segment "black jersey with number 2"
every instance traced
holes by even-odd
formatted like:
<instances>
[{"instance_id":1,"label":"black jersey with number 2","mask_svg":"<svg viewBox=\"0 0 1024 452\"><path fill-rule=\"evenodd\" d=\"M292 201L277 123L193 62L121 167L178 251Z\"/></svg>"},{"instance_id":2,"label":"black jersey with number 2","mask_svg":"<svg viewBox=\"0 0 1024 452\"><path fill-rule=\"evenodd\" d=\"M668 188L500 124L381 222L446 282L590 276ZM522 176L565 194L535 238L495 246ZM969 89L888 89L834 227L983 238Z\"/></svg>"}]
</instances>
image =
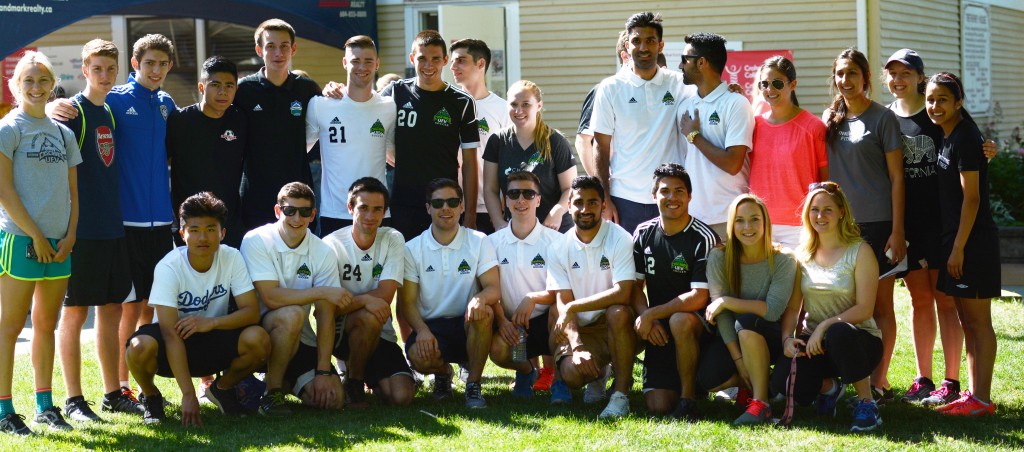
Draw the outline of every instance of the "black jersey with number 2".
<instances>
[{"instance_id":1,"label":"black jersey with number 2","mask_svg":"<svg viewBox=\"0 0 1024 452\"><path fill-rule=\"evenodd\" d=\"M662 227L660 217L639 224L633 236L635 265L638 273L642 274L646 282L649 306L658 306L666 303L672 299L695 288L708 288L706 273L706 261L711 249L720 243L720 239L712 229L701 221L691 217L691 221L682 231L670 236L666 235Z\"/></svg>"}]
</instances>

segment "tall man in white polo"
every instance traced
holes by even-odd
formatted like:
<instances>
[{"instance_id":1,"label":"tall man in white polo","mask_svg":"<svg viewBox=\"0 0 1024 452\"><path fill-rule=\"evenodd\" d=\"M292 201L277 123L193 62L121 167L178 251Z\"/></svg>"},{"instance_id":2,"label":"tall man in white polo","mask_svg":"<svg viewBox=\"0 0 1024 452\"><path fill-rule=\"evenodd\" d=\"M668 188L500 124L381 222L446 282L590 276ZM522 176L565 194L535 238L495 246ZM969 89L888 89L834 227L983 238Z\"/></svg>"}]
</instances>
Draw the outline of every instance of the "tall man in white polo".
<instances>
[{"instance_id":1,"label":"tall man in white polo","mask_svg":"<svg viewBox=\"0 0 1024 452\"><path fill-rule=\"evenodd\" d=\"M754 121L750 103L745 96L730 91L728 86L720 79L727 60L726 41L722 36L708 33L697 33L686 36L683 59L679 67L687 84L696 86L698 95L684 100L679 111L679 132L686 140L684 151L684 167L692 177L695 187L689 209L691 215L706 223L721 237L726 237L727 208L736 195L748 192L750 166L748 154L751 150Z\"/></svg>"},{"instance_id":2,"label":"tall man in white polo","mask_svg":"<svg viewBox=\"0 0 1024 452\"><path fill-rule=\"evenodd\" d=\"M631 234L638 223L658 216L658 211L649 194L648 180L656 166L665 162L680 162L676 116L679 102L696 94L696 90L684 85L682 74L660 68L657 64L657 58L664 45L662 39L663 31L661 15L642 11L630 17L626 23L628 50L632 64L630 70L624 70L604 80L597 89L591 126L596 140L595 145L597 175L609 192L603 217L616 222Z\"/></svg>"}]
</instances>

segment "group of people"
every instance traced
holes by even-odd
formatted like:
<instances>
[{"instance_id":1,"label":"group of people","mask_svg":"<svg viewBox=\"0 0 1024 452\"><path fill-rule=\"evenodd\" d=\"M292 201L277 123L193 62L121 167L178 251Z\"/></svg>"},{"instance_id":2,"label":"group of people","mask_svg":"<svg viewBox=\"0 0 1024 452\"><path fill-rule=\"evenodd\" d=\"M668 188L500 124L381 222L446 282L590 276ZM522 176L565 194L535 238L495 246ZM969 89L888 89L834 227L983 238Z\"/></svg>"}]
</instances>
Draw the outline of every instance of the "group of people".
<instances>
[{"instance_id":1,"label":"group of people","mask_svg":"<svg viewBox=\"0 0 1024 452\"><path fill-rule=\"evenodd\" d=\"M679 73L660 67L663 28L661 16L644 11L629 17L615 49L623 67L595 87L584 106L576 147L587 174L578 177L572 147L542 120L542 89L527 79L512 83L505 101L485 86L491 55L486 43L471 38L448 43L434 30L417 33L408 56L416 76L375 87L379 59L372 38L357 35L345 43L346 84L331 82L325 88L289 70L297 46L293 27L274 18L255 29L255 50L266 66L241 80L233 63L216 55L203 63L197 104L179 109L160 86L174 61L174 46L164 35L145 35L133 45L129 83L115 86L118 50L110 41L90 40L81 52L86 89L69 100L47 103L56 81L47 57L30 51L18 62L9 84L19 104L0 124L0 431L31 434L11 400L15 341L31 308L37 425L60 429L100 419L82 393L80 334L90 306L96 306L97 348L104 391L101 410L138 414L149 425L167 418L155 376L174 378L180 388L182 425L200 425L199 392L227 415L246 412L240 400L254 372L265 372L257 410L264 415L289 415L289 393L307 405L326 410L367 407L366 388L390 406L411 404L420 375L433 375L432 399L449 399L461 372L467 408L485 408L481 379L487 361L515 371L512 396L533 398L536 387L550 390L552 403L571 403L574 390L585 386L584 403L608 402L600 418L628 416L634 357L644 350L643 400L649 413L696 419L700 394L737 387L738 425L770 422L772 399L781 394L832 416L847 384L854 387L852 431L870 431L882 424L878 406L895 398L886 376L895 341L893 280L901 275L912 292L919 375L902 399L929 404L950 415L993 414L990 388L996 348L989 302L999 291L998 250L989 208L983 138L965 109L960 79L945 71L926 78L919 54L901 49L883 65L884 79L896 101L886 107L871 100L871 70L862 52L848 48L833 62L834 101L820 120L798 106L795 66L784 57L771 57L760 67L756 107L720 79L728 56L722 35L688 34ZM938 388L931 378L937 310L946 361L945 378ZM58 345L68 398L62 411L52 402L52 366ZM306 155L316 145L321 150L322 186L317 200ZM971 390L959 391L960 349L967 350ZM440 79L449 62L457 87ZM128 373L142 392L136 400Z\"/></svg>"}]
</instances>

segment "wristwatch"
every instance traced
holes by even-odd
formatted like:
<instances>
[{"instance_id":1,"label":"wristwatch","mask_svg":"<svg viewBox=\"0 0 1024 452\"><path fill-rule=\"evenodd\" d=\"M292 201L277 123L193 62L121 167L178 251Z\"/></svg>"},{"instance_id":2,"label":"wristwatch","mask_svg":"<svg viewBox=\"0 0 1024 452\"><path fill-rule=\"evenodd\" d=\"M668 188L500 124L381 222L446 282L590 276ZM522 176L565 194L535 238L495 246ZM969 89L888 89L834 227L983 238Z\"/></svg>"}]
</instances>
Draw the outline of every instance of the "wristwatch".
<instances>
[{"instance_id":1,"label":"wristwatch","mask_svg":"<svg viewBox=\"0 0 1024 452\"><path fill-rule=\"evenodd\" d=\"M317 376L331 376L335 375L335 372L333 368L329 370L315 370L314 375Z\"/></svg>"},{"instance_id":2,"label":"wristwatch","mask_svg":"<svg viewBox=\"0 0 1024 452\"><path fill-rule=\"evenodd\" d=\"M697 136L701 134L702 133L698 130L694 130L686 135L686 140L690 143L692 144Z\"/></svg>"}]
</instances>

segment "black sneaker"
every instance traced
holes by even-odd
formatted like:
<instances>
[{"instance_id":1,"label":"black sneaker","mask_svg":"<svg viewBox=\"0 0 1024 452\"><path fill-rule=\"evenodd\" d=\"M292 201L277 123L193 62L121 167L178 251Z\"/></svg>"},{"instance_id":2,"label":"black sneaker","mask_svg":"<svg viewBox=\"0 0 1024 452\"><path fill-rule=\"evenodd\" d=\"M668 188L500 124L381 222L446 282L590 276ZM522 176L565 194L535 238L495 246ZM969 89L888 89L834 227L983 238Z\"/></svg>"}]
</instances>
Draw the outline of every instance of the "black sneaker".
<instances>
[{"instance_id":1,"label":"black sneaker","mask_svg":"<svg viewBox=\"0 0 1024 452\"><path fill-rule=\"evenodd\" d=\"M685 398L681 398L677 407L670 415L672 417L679 420L695 421L698 419L697 402L694 400Z\"/></svg>"},{"instance_id":2,"label":"black sneaker","mask_svg":"<svg viewBox=\"0 0 1024 452\"><path fill-rule=\"evenodd\" d=\"M143 405L135 398L130 389L122 388L121 390L106 394L101 403L101 410L105 412L118 412L139 415L144 415L146 410Z\"/></svg>"},{"instance_id":3,"label":"black sneaker","mask_svg":"<svg viewBox=\"0 0 1024 452\"><path fill-rule=\"evenodd\" d=\"M930 396L930 393L936 389L934 384L930 379L923 377L917 377L901 399L902 402L913 403L919 402Z\"/></svg>"},{"instance_id":4,"label":"black sneaker","mask_svg":"<svg viewBox=\"0 0 1024 452\"><path fill-rule=\"evenodd\" d=\"M24 421L25 416L14 413L9 413L0 420L0 432L2 432L24 436L32 435L33 433L26 425Z\"/></svg>"},{"instance_id":5,"label":"black sneaker","mask_svg":"<svg viewBox=\"0 0 1024 452\"><path fill-rule=\"evenodd\" d=\"M345 381L345 387L347 406L353 409L365 409L369 407L369 404L366 398L364 386L364 381L350 378Z\"/></svg>"},{"instance_id":6,"label":"black sneaker","mask_svg":"<svg viewBox=\"0 0 1024 452\"><path fill-rule=\"evenodd\" d=\"M486 402L482 394L482 388L480 382L467 382L465 389L465 404L467 408L476 409L486 408L487 406Z\"/></svg>"},{"instance_id":7,"label":"black sneaker","mask_svg":"<svg viewBox=\"0 0 1024 452\"><path fill-rule=\"evenodd\" d=\"M34 425L46 425L53 429L66 431L73 430L72 426L66 422L61 413L61 410L55 406L52 406L39 413L37 413L33 421Z\"/></svg>"},{"instance_id":8,"label":"black sneaker","mask_svg":"<svg viewBox=\"0 0 1024 452\"><path fill-rule=\"evenodd\" d=\"M891 387L887 388L881 388L873 386L871 388L872 396L877 405L882 405L886 404L895 400L895 395Z\"/></svg>"},{"instance_id":9,"label":"black sneaker","mask_svg":"<svg viewBox=\"0 0 1024 452\"><path fill-rule=\"evenodd\" d=\"M220 389L217 385L219 378L214 381L214 384L207 388L206 397L217 406L224 415L243 415L244 413L238 401L234 388L224 389Z\"/></svg>"},{"instance_id":10,"label":"black sneaker","mask_svg":"<svg viewBox=\"0 0 1024 452\"><path fill-rule=\"evenodd\" d=\"M64 410L64 416L73 421L86 422L102 422L102 420L90 407L93 403L85 400L83 396L76 396L67 399Z\"/></svg>"},{"instance_id":11,"label":"black sneaker","mask_svg":"<svg viewBox=\"0 0 1024 452\"><path fill-rule=\"evenodd\" d=\"M152 425L159 424L166 419L164 408L163 398L161 394L158 393L144 398L144 402L142 405L144 410L143 417L143 423L147 425Z\"/></svg>"},{"instance_id":12,"label":"black sneaker","mask_svg":"<svg viewBox=\"0 0 1024 452\"><path fill-rule=\"evenodd\" d=\"M268 416L289 416L293 413L287 405L287 393L279 388L268 391L263 395L259 403L258 412L263 415ZM207 390L207 398L212 400L210 394L215 385L211 385ZM214 397L220 398L220 393ZM222 406L219 402L217 406ZM241 410L240 404L238 409Z\"/></svg>"},{"instance_id":13,"label":"black sneaker","mask_svg":"<svg viewBox=\"0 0 1024 452\"><path fill-rule=\"evenodd\" d=\"M449 364L449 372L446 374L435 374L434 377L433 390L432 397L434 401L439 401L448 399L453 397L452 381L453 370Z\"/></svg>"}]
</instances>

